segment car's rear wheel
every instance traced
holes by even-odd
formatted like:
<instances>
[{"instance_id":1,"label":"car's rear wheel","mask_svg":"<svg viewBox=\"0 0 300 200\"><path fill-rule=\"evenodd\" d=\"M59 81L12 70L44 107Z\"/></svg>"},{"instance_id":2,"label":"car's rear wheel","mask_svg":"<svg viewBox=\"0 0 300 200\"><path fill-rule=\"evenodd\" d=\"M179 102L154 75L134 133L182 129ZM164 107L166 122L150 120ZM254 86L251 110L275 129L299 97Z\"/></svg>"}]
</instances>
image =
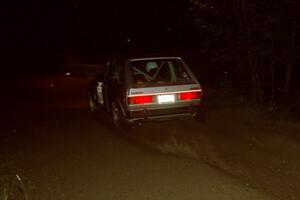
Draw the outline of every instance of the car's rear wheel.
<instances>
[{"instance_id":1,"label":"car's rear wheel","mask_svg":"<svg viewBox=\"0 0 300 200\"><path fill-rule=\"evenodd\" d=\"M115 127L119 128L122 124L123 120L123 116L119 107L114 101L111 105L111 110L113 123Z\"/></svg>"},{"instance_id":2,"label":"car's rear wheel","mask_svg":"<svg viewBox=\"0 0 300 200\"><path fill-rule=\"evenodd\" d=\"M113 102L110 107L111 109L111 114L113 123L115 127L119 129L122 128L122 130L126 131L130 131L129 132L135 129L140 126L141 126L141 123L132 122L128 122L125 118L119 105L114 102Z\"/></svg>"}]
</instances>

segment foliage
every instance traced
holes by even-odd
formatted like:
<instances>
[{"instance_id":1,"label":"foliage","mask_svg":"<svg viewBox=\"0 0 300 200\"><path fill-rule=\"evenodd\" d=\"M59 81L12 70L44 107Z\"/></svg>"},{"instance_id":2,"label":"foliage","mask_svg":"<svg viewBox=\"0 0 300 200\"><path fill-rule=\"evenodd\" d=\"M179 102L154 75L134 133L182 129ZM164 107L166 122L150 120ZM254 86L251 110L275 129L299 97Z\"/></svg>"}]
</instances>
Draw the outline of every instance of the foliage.
<instances>
[{"instance_id":1,"label":"foliage","mask_svg":"<svg viewBox=\"0 0 300 200\"><path fill-rule=\"evenodd\" d=\"M249 0L191 0L188 19L201 35L201 43L204 44L209 55L211 65L216 65L221 68L230 68L233 85L239 89L247 90L248 95L252 98L254 102L266 102L270 101L281 100L282 95L287 98L299 87L299 82L293 77L296 77L295 65L299 63L299 55L296 53L299 48L299 42L297 42L298 26L297 2L292 0L284 1L277 1L265 0L261 1Z\"/></svg>"}]
</instances>

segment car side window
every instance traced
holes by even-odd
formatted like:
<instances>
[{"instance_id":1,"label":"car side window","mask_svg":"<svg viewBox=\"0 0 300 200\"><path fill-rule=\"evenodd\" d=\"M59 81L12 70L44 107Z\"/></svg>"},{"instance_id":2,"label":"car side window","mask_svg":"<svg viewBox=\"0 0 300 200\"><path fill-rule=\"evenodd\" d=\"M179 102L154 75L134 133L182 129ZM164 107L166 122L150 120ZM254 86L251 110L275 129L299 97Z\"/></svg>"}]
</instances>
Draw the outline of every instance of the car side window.
<instances>
[{"instance_id":1,"label":"car side window","mask_svg":"<svg viewBox=\"0 0 300 200\"><path fill-rule=\"evenodd\" d=\"M104 66L104 68L98 77L98 80L101 81L106 82L107 78L107 75L109 70L109 66Z\"/></svg>"},{"instance_id":2,"label":"car side window","mask_svg":"<svg viewBox=\"0 0 300 200\"><path fill-rule=\"evenodd\" d=\"M120 61L119 66L120 64L119 78L119 83L125 83L125 75L126 77L125 70L125 63L121 63Z\"/></svg>"}]
</instances>

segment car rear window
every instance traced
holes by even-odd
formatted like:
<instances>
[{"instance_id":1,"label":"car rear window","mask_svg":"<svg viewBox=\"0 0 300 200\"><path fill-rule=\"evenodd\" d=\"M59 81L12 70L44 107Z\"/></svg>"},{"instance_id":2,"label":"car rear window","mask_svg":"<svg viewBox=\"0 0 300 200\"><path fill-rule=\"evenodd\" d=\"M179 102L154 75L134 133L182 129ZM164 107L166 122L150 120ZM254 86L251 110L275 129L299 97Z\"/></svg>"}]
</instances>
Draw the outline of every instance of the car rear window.
<instances>
[{"instance_id":1,"label":"car rear window","mask_svg":"<svg viewBox=\"0 0 300 200\"><path fill-rule=\"evenodd\" d=\"M159 59L155 60L146 60L130 61L130 67L132 74L135 85L147 85L163 83L181 83L190 82L191 78L186 69L182 61L175 59Z\"/></svg>"}]
</instances>

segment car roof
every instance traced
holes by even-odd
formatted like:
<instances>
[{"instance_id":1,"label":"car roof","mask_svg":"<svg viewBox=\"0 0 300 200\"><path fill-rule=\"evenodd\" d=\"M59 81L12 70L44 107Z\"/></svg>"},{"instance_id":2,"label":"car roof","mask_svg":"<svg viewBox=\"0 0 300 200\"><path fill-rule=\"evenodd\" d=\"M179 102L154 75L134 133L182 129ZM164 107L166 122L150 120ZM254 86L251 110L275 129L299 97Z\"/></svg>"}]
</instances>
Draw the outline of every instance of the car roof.
<instances>
[{"instance_id":1,"label":"car roof","mask_svg":"<svg viewBox=\"0 0 300 200\"><path fill-rule=\"evenodd\" d=\"M108 60L113 61L113 60L124 61L144 60L165 59L178 59L182 60L181 57L173 54L173 55L169 53L150 52L147 53L143 52L142 52L124 52L126 53L117 54L109 56Z\"/></svg>"},{"instance_id":2,"label":"car roof","mask_svg":"<svg viewBox=\"0 0 300 200\"><path fill-rule=\"evenodd\" d=\"M130 58L126 60L131 61L136 61L151 60L168 60L172 59L183 60L179 57L139 57L135 58Z\"/></svg>"}]
</instances>

